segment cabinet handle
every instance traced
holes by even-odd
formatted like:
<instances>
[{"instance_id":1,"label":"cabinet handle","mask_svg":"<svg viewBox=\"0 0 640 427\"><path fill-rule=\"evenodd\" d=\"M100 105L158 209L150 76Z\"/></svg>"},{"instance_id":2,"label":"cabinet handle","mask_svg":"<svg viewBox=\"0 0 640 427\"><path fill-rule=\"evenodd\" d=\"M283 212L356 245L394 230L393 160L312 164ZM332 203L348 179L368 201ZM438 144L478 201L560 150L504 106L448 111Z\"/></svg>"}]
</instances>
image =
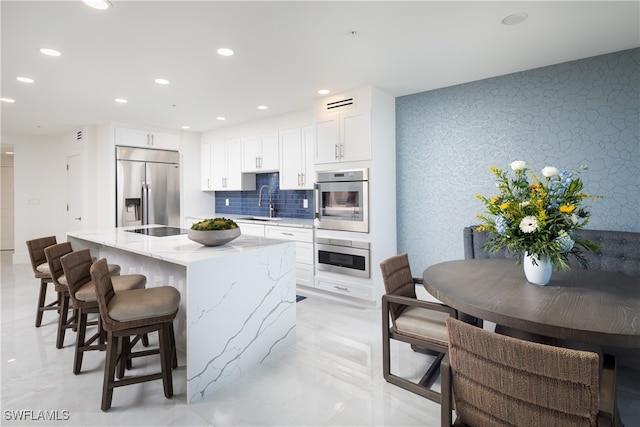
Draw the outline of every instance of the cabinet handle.
<instances>
[{"instance_id":1,"label":"cabinet handle","mask_svg":"<svg viewBox=\"0 0 640 427\"><path fill-rule=\"evenodd\" d=\"M257 155L255 158L255 168L258 169L259 167L259 161Z\"/></svg>"},{"instance_id":2,"label":"cabinet handle","mask_svg":"<svg viewBox=\"0 0 640 427\"><path fill-rule=\"evenodd\" d=\"M335 285L334 284L334 288L342 291L350 292L350 290L348 288Z\"/></svg>"},{"instance_id":3,"label":"cabinet handle","mask_svg":"<svg viewBox=\"0 0 640 427\"><path fill-rule=\"evenodd\" d=\"M154 142L154 134L151 134L151 145L155 145Z\"/></svg>"},{"instance_id":4,"label":"cabinet handle","mask_svg":"<svg viewBox=\"0 0 640 427\"><path fill-rule=\"evenodd\" d=\"M289 236L294 236L294 234L290 232L281 232L282 235Z\"/></svg>"},{"instance_id":5,"label":"cabinet handle","mask_svg":"<svg viewBox=\"0 0 640 427\"><path fill-rule=\"evenodd\" d=\"M207 188L210 188L211 187L210 182L210 178L207 178Z\"/></svg>"},{"instance_id":6,"label":"cabinet handle","mask_svg":"<svg viewBox=\"0 0 640 427\"><path fill-rule=\"evenodd\" d=\"M344 156L344 144L340 144L340 158L342 159Z\"/></svg>"},{"instance_id":7,"label":"cabinet handle","mask_svg":"<svg viewBox=\"0 0 640 427\"><path fill-rule=\"evenodd\" d=\"M301 178L301 186L304 186L306 182L306 177L304 173L302 173L300 174Z\"/></svg>"},{"instance_id":8,"label":"cabinet handle","mask_svg":"<svg viewBox=\"0 0 640 427\"><path fill-rule=\"evenodd\" d=\"M334 147L334 158L337 160L339 157L339 151L338 144L335 144Z\"/></svg>"}]
</instances>

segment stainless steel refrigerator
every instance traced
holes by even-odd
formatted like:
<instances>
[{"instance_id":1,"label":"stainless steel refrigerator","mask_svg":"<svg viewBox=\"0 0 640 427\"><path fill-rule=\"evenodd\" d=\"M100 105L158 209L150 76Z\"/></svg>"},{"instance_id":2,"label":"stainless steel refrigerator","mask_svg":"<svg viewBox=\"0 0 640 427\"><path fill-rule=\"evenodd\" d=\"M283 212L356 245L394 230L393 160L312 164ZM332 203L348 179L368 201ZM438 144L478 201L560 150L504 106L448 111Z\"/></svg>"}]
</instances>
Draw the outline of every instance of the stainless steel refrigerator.
<instances>
[{"instance_id":1,"label":"stainless steel refrigerator","mask_svg":"<svg viewBox=\"0 0 640 427\"><path fill-rule=\"evenodd\" d=\"M175 151L116 146L117 181L116 196L116 226L123 226L157 224L180 227L180 182L179 153Z\"/></svg>"}]
</instances>

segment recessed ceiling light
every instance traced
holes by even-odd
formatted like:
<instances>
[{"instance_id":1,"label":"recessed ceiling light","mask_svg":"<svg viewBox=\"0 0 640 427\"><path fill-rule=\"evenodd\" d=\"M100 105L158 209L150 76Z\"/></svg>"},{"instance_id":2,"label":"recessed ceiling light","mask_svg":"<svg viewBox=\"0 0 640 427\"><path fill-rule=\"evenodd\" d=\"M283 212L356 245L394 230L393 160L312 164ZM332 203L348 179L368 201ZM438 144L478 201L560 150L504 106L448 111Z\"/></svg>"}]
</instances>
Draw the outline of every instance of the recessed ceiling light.
<instances>
[{"instance_id":1,"label":"recessed ceiling light","mask_svg":"<svg viewBox=\"0 0 640 427\"><path fill-rule=\"evenodd\" d=\"M113 5L108 1L106 0L83 0L83 1L86 5L95 9L103 10L107 9Z\"/></svg>"},{"instance_id":2,"label":"recessed ceiling light","mask_svg":"<svg viewBox=\"0 0 640 427\"><path fill-rule=\"evenodd\" d=\"M528 15L527 13L522 12L520 13L516 13L508 16L504 18L501 22L505 25L515 25L520 23L527 19Z\"/></svg>"},{"instance_id":3,"label":"recessed ceiling light","mask_svg":"<svg viewBox=\"0 0 640 427\"><path fill-rule=\"evenodd\" d=\"M5 154L8 155L12 155L15 153L12 151L6 151ZM11 361L13 360L8 360Z\"/></svg>"},{"instance_id":4,"label":"recessed ceiling light","mask_svg":"<svg viewBox=\"0 0 640 427\"><path fill-rule=\"evenodd\" d=\"M156 78L154 81L158 84L162 85L166 85L169 84L169 80L162 78Z\"/></svg>"},{"instance_id":5,"label":"recessed ceiling light","mask_svg":"<svg viewBox=\"0 0 640 427\"><path fill-rule=\"evenodd\" d=\"M322 95L326 95L330 93L330 91L326 89L320 89L322 90L318 90L318 93Z\"/></svg>"},{"instance_id":6,"label":"recessed ceiling light","mask_svg":"<svg viewBox=\"0 0 640 427\"><path fill-rule=\"evenodd\" d=\"M181 126L182 129L190 129L190 126L186 125Z\"/></svg>"},{"instance_id":7,"label":"recessed ceiling light","mask_svg":"<svg viewBox=\"0 0 640 427\"><path fill-rule=\"evenodd\" d=\"M15 100L10 98L0 98L1 103L2 102L9 103L15 103Z\"/></svg>"},{"instance_id":8,"label":"recessed ceiling light","mask_svg":"<svg viewBox=\"0 0 640 427\"><path fill-rule=\"evenodd\" d=\"M226 120L226 117L221 116L217 116L219 117L216 117L216 120L222 121Z\"/></svg>"},{"instance_id":9,"label":"recessed ceiling light","mask_svg":"<svg viewBox=\"0 0 640 427\"><path fill-rule=\"evenodd\" d=\"M232 56L234 53L235 52L231 49L227 48L219 48L217 51L218 54L222 56Z\"/></svg>"},{"instance_id":10,"label":"recessed ceiling light","mask_svg":"<svg viewBox=\"0 0 640 427\"><path fill-rule=\"evenodd\" d=\"M116 98L114 101L118 103L122 103L123 104L128 102L128 100L121 98Z\"/></svg>"},{"instance_id":11,"label":"recessed ceiling light","mask_svg":"<svg viewBox=\"0 0 640 427\"><path fill-rule=\"evenodd\" d=\"M268 107L264 105L261 105L257 107L258 109L263 110L267 110L268 108Z\"/></svg>"},{"instance_id":12,"label":"recessed ceiling light","mask_svg":"<svg viewBox=\"0 0 640 427\"><path fill-rule=\"evenodd\" d=\"M58 51L54 49L48 48L41 48L40 51L44 55L56 57L61 56L61 53Z\"/></svg>"},{"instance_id":13,"label":"recessed ceiling light","mask_svg":"<svg viewBox=\"0 0 640 427\"><path fill-rule=\"evenodd\" d=\"M34 80L30 78L21 76L20 76L15 79L17 80L24 83L34 83Z\"/></svg>"}]
</instances>

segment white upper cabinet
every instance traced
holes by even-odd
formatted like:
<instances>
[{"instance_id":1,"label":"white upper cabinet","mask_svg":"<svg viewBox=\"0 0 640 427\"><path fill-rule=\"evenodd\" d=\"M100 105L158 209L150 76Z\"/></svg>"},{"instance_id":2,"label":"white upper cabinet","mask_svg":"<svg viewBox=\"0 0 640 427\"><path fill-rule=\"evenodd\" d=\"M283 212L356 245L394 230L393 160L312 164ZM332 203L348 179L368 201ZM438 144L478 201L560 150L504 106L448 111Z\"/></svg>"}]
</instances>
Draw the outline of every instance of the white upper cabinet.
<instances>
[{"instance_id":1,"label":"white upper cabinet","mask_svg":"<svg viewBox=\"0 0 640 427\"><path fill-rule=\"evenodd\" d=\"M325 105L325 110L316 116L316 140L315 163L319 164L349 161L360 161L371 160L371 110L369 106L356 108L354 103L344 103L344 105L334 107Z\"/></svg>"},{"instance_id":2,"label":"white upper cabinet","mask_svg":"<svg viewBox=\"0 0 640 427\"><path fill-rule=\"evenodd\" d=\"M161 149L178 151L180 147L180 136L176 134L146 131L137 129L132 129L117 127L115 129L115 145Z\"/></svg>"},{"instance_id":3,"label":"white upper cabinet","mask_svg":"<svg viewBox=\"0 0 640 427\"><path fill-rule=\"evenodd\" d=\"M313 126L309 126L302 128L295 128L280 132L280 189L285 190L313 189L314 180L313 153L313 147L314 137Z\"/></svg>"},{"instance_id":4,"label":"white upper cabinet","mask_svg":"<svg viewBox=\"0 0 640 427\"><path fill-rule=\"evenodd\" d=\"M279 167L279 149L278 132L242 139L242 172L267 172L278 171Z\"/></svg>"},{"instance_id":5,"label":"white upper cabinet","mask_svg":"<svg viewBox=\"0 0 640 427\"><path fill-rule=\"evenodd\" d=\"M221 142L215 142L211 144L210 158L212 187L210 190L232 191L249 190L255 190L255 174L243 174L241 170L242 160L242 149L241 140L235 139Z\"/></svg>"},{"instance_id":6,"label":"white upper cabinet","mask_svg":"<svg viewBox=\"0 0 640 427\"><path fill-rule=\"evenodd\" d=\"M214 183L212 171L213 172L211 161L212 163L212 158L211 154L212 148L212 144L202 144L201 147L201 191L209 191L213 190L213 183Z\"/></svg>"}]
</instances>

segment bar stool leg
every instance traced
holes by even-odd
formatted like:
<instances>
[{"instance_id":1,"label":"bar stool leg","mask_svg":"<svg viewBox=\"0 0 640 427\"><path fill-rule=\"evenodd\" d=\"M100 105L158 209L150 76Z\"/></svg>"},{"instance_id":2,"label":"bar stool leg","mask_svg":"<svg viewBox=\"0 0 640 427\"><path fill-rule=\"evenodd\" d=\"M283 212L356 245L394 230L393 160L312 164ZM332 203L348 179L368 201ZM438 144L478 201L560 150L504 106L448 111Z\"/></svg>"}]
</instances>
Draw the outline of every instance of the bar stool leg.
<instances>
[{"instance_id":1,"label":"bar stool leg","mask_svg":"<svg viewBox=\"0 0 640 427\"><path fill-rule=\"evenodd\" d=\"M66 328L68 323L69 297L65 296L63 292L59 292L58 294L60 310L59 314L58 331L57 335L56 348L60 349L63 347Z\"/></svg>"},{"instance_id":2,"label":"bar stool leg","mask_svg":"<svg viewBox=\"0 0 640 427\"><path fill-rule=\"evenodd\" d=\"M172 366L173 352L171 344L171 332L173 328L173 322L168 322L163 324L159 332L161 363L164 391L165 397L169 398L173 397Z\"/></svg>"},{"instance_id":3,"label":"bar stool leg","mask_svg":"<svg viewBox=\"0 0 640 427\"><path fill-rule=\"evenodd\" d=\"M45 303L47 287L48 283L45 280L41 279L36 316L35 326L40 328L44 312Z\"/></svg>"},{"instance_id":4,"label":"bar stool leg","mask_svg":"<svg viewBox=\"0 0 640 427\"><path fill-rule=\"evenodd\" d=\"M118 355L119 339L110 332L107 333L107 350L103 383L102 401L101 406L102 411L106 411L111 407L113 394L115 372L118 361Z\"/></svg>"}]
</instances>

